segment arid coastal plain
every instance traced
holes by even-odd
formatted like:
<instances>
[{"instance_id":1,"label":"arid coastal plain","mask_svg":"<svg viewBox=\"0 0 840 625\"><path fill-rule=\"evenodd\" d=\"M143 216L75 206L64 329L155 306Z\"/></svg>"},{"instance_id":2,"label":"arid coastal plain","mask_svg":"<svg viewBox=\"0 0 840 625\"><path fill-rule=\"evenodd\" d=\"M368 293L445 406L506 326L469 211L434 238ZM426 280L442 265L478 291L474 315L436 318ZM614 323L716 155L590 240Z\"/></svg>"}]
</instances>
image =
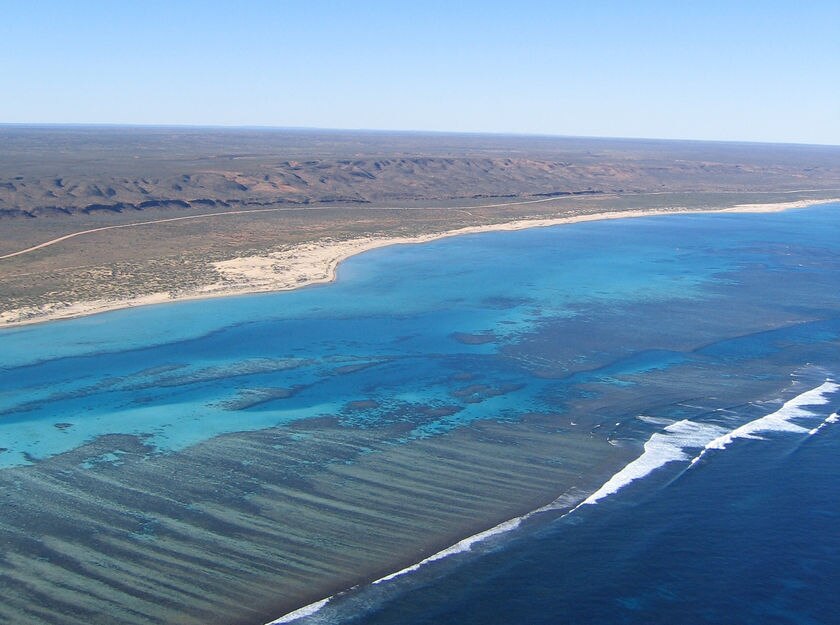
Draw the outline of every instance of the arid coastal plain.
<instances>
[{"instance_id":1,"label":"arid coastal plain","mask_svg":"<svg viewBox=\"0 0 840 625\"><path fill-rule=\"evenodd\" d=\"M743 208L747 210L804 205L840 197L840 149L829 146L784 145L547 137L298 130L23 126L0 127L0 325L28 323L171 300L287 289L332 279L337 262L351 254L385 244L427 240L454 233L638 214Z\"/></svg>"}]
</instances>

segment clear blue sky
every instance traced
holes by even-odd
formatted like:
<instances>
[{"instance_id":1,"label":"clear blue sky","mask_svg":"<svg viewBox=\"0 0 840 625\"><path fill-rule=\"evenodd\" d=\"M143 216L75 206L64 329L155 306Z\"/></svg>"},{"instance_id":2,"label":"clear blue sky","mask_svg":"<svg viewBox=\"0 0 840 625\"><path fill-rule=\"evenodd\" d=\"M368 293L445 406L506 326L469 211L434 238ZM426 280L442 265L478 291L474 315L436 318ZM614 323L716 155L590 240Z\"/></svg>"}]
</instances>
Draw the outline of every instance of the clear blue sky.
<instances>
[{"instance_id":1,"label":"clear blue sky","mask_svg":"<svg viewBox=\"0 0 840 625\"><path fill-rule=\"evenodd\" d=\"M400 129L770 141L840 144L840 0L762 1L491 1L264 1L0 0L0 122L249 125Z\"/></svg>"}]
</instances>

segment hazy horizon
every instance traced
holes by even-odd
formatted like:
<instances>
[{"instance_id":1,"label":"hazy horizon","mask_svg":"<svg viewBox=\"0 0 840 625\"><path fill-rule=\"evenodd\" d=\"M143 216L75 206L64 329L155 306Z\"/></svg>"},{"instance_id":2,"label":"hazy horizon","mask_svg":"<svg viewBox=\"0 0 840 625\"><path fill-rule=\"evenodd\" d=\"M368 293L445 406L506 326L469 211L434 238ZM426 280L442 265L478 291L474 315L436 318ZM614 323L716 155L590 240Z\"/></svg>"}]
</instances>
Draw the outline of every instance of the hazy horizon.
<instances>
[{"instance_id":1,"label":"hazy horizon","mask_svg":"<svg viewBox=\"0 0 840 625\"><path fill-rule=\"evenodd\" d=\"M739 144L807 146L822 147L840 147L840 143L814 143L789 141L720 139L702 139L687 137L621 136L560 134L530 132L478 131L438 130L428 129L364 128L350 128L307 126L278 126L251 124L208 124L162 123L84 122L0 122L0 128L60 128L157 129L190 130L272 131L375 134L414 135L469 136L477 137L566 139L634 141Z\"/></svg>"},{"instance_id":2,"label":"hazy horizon","mask_svg":"<svg viewBox=\"0 0 840 625\"><path fill-rule=\"evenodd\" d=\"M840 82L838 76L840 5L826 1L807 3L717 2L686 6L652 0L636 3L607 2L592 6L534 0L512 7L502 3L469 1L457 5L436 1L408 7L375 0L353 6L319 0L308 4L256 1L232 9L223 2L117 4L96 0L72 4L48 0L35 7L17 2L5 7L0 32L0 55L13 96L0 100L0 122L19 124L76 124L384 130L394 132L428 132L838 145L840 141Z\"/></svg>"}]
</instances>

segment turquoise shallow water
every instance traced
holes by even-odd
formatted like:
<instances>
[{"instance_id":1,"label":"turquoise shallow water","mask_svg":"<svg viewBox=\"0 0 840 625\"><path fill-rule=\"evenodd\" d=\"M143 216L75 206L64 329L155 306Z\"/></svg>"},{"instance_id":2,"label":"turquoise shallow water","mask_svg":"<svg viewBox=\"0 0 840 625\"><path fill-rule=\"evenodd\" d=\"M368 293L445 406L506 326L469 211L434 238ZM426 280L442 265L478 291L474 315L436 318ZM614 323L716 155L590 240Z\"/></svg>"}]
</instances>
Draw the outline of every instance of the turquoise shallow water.
<instances>
[{"instance_id":1,"label":"turquoise shallow water","mask_svg":"<svg viewBox=\"0 0 840 625\"><path fill-rule=\"evenodd\" d=\"M6 466L59 453L102 433L149 434L159 450L174 450L224 432L265 427L295 419L341 412L347 401L372 399L391 407L447 401L453 386L440 380L441 371L459 371L468 359L494 369L497 384L519 386L528 375L514 360L495 358L503 348L539 327L544 320L576 316L580 307L692 297L723 267L717 260L687 249L676 263L665 234L652 229L652 236L636 240L609 223L570 228L463 237L419 246L392 247L353 258L341 267L337 284L289 293L192 302L122 311L1 333L4 370L0 378L0 405L5 452L0 458ZM418 433L438 431L471 419L512 414L525 403L539 405L540 381L531 380L529 387L477 405L462 400L458 418L420 424ZM345 421L361 424L382 418L375 410L345 416ZM43 424L43 430L33 437L32 423ZM57 430L46 427L56 423L67 424Z\"/></svg>"},{"instance_id":2,"label":"turquoise shallow water","mask_svg":"<svg viewBox=\"0 0 840 625\"><path fill-rule=\"evenodd\" d=\"M675 366L687 356L664 345L643 345L645 331L671 335L677 349L703 328L663 327L656 315L691 302L715 315L738 314L726 299L737 287L742 305L767 305L749 325L747 332L800 318L818 322L822 306L832 304L836 275L831 272L837 228L831 208L758 217L733 215L660 217L468 236L415 246L398 246L364 254L341 265L338 283L294 292L155 306L0 332L0 431L5 449L0 458L5 467L58 454L103 433L145 434L160 451L176 450L223 432L255 429L312 416L341 414L345 423L363 426L417 405L451 405L454 393L470 385L452 383L451 376L477 369L492 375L494 388L507 390L481 402L470 402L469 392L456 399L457 415L418 424L413 436L442 431L480 417L514 418L522 410L557 408L551 398L592 380L620 384L619 375ZM612 331L583 345L577 331L602 319L604 324L638 314L639 334L615 343ZM764 284L775 277L804 275L813 281L804 300L780 284ZM729 342L691 355L724 355L728 348L745 355L750 336L736 343ZM545 356L533 341L560 331L566 344L551 343ZM347 402L375 401L379 407L346 412ZM827 319L815 340L836 336L836 326ZM708 327L709 342L716 341L716 328Z\"/></svg>"},{"instance_id":3,"label":"turquoise shallow water","mask_svg":"<svg viewBox=\"0 0 840 625\"><path fill-rule=\"evenodd\" d=\"M566 399L580 383L592 394L615 400L622 395L604 385L634 386L651 392L639 405L600 406L621 421L610 435L615 440L646 439L639 456L582 505L570 511L545 509L496 527L488 538L469 547L454 546L447 556L383 583L354 589L301 612L300 625L475 623L763 623L823 625L837 624L840 605L831 583L840 575L840 509L836 498L840 447L840 243L837 206L761 219L707 220L710 229L692 229L679 247L697 250L692 235L702 233L707 252L721 254L730 263L713 275L693 273L702 262L686 270L704 278L677 299L582 303L574 316L550 320L505 348L508 354L528 353L533 362L542 362L530 340L551 344L544 353L557 355L559 341L569 341L594 367L570 373L545 390ZM776 392L757 391L756 381L769 381ZM585 338L574 337L583 322L589 327ZM663 377L676 395L676 402L662 386ZM680 226L653 219L657 227ZM660 426L645 433L643 424Z\"/></svg>"},{"instance_id":4,"label":"turquoise shallow water","mask_svg":"<svg viewBox=\"0 0 840 625\"><path fill-rule=\"evenodd\" d=\"M838 376L840 363L840 205L774 214L663 216L458 237L421 245L384 248L343 262L337 283L286 293L167 304L0 332L0 467L38 468L96 440L74 469L96 477L102 465L120 465L127 449L125 435L138 438L149 458L168 457L224 435L325 418L348 431L376 431L395 446L457 433L479 422L521 423L561 437L575 427L591 439L642 453L644 443L676 421L688 419L706 432L726 432L760 417L782 401ZM321 613L320 619L373 618L379 611L350 603L347 612ZM208 476L224 487L226 474L218 467L207 467ZM627 592L625 600L632 607L642 591ZM530 582L526 578L510 583L523 592ZM457 609L469 609L471 595L465 594ZM426 620L421 598L417 622Z\"/></svg>"}]
</instances>

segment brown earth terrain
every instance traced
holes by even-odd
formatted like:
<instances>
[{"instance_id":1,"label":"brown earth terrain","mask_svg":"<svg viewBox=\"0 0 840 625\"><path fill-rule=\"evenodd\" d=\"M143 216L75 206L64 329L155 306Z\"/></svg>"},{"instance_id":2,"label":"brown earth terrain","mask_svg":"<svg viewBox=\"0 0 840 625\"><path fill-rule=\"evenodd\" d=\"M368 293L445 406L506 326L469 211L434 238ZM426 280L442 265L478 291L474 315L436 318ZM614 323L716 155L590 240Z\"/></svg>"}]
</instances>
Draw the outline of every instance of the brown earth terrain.
<instances>
[{"instance_id":1,"label":"brown earth terrain","mask_svg":"<svg viewBox=\"0 0 840 625\"><path fill-rule=\"evenodd\" d=\"M208 292L223 294L225 281L235 280L241 293L245 277L227 275L219 263L245 258L295 257L299 245L323 246L360 239L427 236L461 228L533 219L551 219L622 210L707 210L742 204L822 199L840 197L840 147L540 137L299 130L0 126L0 314L4 323L51 318L56 311L77 302L129 300L162 294L174 298ZM46 247L3 258L70 234L75 235Z\"/></svg>"}]
</instances>

